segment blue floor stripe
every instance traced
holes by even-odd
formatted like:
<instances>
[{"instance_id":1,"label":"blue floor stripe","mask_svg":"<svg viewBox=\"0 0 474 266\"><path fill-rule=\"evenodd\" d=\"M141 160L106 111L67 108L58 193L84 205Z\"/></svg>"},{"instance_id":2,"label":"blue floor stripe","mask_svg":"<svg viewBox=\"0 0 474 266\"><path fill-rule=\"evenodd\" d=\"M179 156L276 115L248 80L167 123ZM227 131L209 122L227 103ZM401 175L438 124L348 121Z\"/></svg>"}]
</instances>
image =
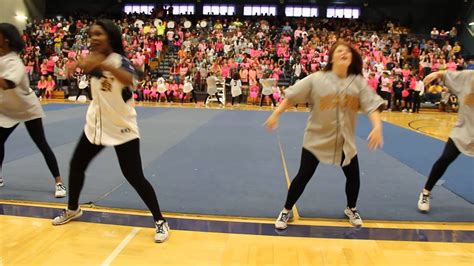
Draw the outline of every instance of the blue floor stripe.
<instances>
[{"instance_id":1,"label":"blue floor stripe","mask_svg":"<svg viewBox=\"0 0 474 266\"><path fill-rule=\"evenodd\" d=\"M274 229L274 224L243 222L234 222L210 220L183 219L177 218L167 218L172 231L177 230L239 234L292 237L317 238L337 239L356 240L382 240L399 241L434 242L474 243L474 231L452 230L399 229L375 228L336 227L326 226L291 225L284 231ZM152 228L154 224L150 216L122 214L115 213L88 211L84 211L84 215L77 221L129 226L136 226ZM0 214L5 215L30 217L51 219L60 213L60 210L52 208L4 204L0 204Z\"/></svg>"}]
</instances>

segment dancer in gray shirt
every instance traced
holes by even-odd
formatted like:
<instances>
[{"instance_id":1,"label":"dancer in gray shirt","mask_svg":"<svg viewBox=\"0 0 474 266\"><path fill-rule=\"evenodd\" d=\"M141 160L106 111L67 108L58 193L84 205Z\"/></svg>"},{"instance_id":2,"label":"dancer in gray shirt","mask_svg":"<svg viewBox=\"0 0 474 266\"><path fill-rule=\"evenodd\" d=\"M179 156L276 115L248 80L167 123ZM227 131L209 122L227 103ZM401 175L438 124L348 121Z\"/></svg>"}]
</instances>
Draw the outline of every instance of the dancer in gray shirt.
<instances>
[{"instance_id":1,"label":"dancer in gray shirt","mask_svg":"<svg viewBox=\"0 0 474 266\"><path fill-rule=\"evenodd\" d=\"M341 165L346 178L346 188L347 206L344 212L348 217L351 224L355 226L362 226L362 220L356 208L356 204L360 185L359 168L355 142L355 125L358 112L360 110L367 114L372 122L373 128L368 138L369 148L375 149L383 144L382 127L379 110L384 105L384 101L371 88L362 75L362 59L360 54L348 44L343 42L337 42L330 51L328 64L323 71L312 74L301 80L287 90L285 99L269 118L266 122L267 129L272 130L277 127L281 113L295 104L308 102L312 105L305 132L300 168L298 173L291 183L284 208L279 215L275 224L277 229L285 229L292 215L291 210L315 171L320 162L336 165Z\"/></svg>"},{"instance_id":2,"label":"dancer in gray shirt","mask_svg":"<svg viewBox=\"0 0 474 266\"><path fill-rule=\"evenodd\" d=\"M457 95L459 102L458 121L454 127L445 146L443 153L439 159L435 162L422 192L420 193L418 203L418 209L423 212L428 212L430 209L430 201L431 191L437 182L443 175L449 166L458 156L461 153L474 158L474 70L466 70L457 72L453 71L441 71L429 74L424 80L424 84L429 84L437 79L444 79L444 84L453 94Z\"/></svg>"}]
</instances>

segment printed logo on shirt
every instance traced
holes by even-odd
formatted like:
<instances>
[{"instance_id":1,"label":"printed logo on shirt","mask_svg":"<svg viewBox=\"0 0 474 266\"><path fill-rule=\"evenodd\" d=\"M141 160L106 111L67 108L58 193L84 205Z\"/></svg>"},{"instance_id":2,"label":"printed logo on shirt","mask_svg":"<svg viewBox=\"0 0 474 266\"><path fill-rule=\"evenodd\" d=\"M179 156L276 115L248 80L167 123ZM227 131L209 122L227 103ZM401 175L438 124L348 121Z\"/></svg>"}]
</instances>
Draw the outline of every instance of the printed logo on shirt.
<instances>
[{"instance_id":1,"label":"printed logo on shirt","mask_svg":"<svg viewBox=\"0 0 474 266\"><path fill-rule=\"evenodd\" d=\"M126 129L121 129L121 132L122 134L131 133L131 129L129 128L124 128Z\"/></svg>"},{"instance_id":2,"label":"printed logo on shirt","mask_svg":"<svg viewBox=\"0 0 474 266\"><path fill-rule=\"evenodd\" d=\"M472 94L467 94L464 98L464 104L469 105L474 105L474 93L470 93Z\"/></svg>"},{"instance_id":3,"label":"printed logo on shirt","mask_svg":"<svg viewBox=\"0 0 474 266\"><path fill-rule=\"evenodd\" d=\"M111 92L112 90L112 83L114 80L114 78L112 77L110 78L102 78L101 81L101 90L107 92Z\"/></svg>"},{"instance_id":4,"label":"printed logo on shirt","mask_svg":"<svg viewBox=\"0 0 474 266\"><path fill-rule=\"evenodd\" d=\"M360 108L360 104L359 97L351 96L353 95L344 94L339 97L335 94L329 94L331 95L322 96L320 99L319 109L322 111L330 109L334 109L338 107L350 109L354 111L358 111Z\"/></svg>"}]
</instances>

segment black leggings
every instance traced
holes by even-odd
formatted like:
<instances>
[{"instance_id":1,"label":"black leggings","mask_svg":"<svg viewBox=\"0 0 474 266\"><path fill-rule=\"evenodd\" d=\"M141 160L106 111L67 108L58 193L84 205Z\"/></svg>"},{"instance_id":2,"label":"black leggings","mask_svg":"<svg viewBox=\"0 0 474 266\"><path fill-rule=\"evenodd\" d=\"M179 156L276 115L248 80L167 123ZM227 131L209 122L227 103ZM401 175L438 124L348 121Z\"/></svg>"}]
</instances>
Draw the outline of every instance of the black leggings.
<instances>
[{"instance_id":1,"label":"black leggings","mask_svg":"<svg viewBox=\"0 0 474 266\"><path fill-rule=\"evenodd\" d=\"M223 104L220 100L220 98L218 94L219 93L215 93L215 96L217 100L219 103L219 104ZM208 94L205 100L204 101L205 105L206 103L208 98L212 96Z\"/></svg>"},{"instance_id":2,"label":"black leggings","mask_svg":"<svg viewBox=\"0 0 474 266\"><path fill-rule=\"evenodd\" d=\"M263 95L262 93L261 97L260 106L264 105L263 104L263 103L265 96L269 96L273 104L273 106L276 106L276 102L273 96L273 94L267 95Z\"/></svg>"},{"instance_id":3,"label":"black leggings","mask_svg":"<svg viewBox=\"0 0 474 266\"><path fill-rule=\"evenodd\" d=\"M312 177L319 163L319 161L311 152L304 148L303 147L301 158L300 168L296 176L291 183L288 193L284 209L291 210L294 205L303 192L307 184ZM345 189L347 200L347 206L351 208L355 208L357 202L360 185L360 175L357 154L351 161L349 165L342 167L342 169L346 177L346 184ZM342 160L344 160L344 155Z\"/></svg>"},{"instance_id":4,"label":"black leggings","mask_svg":"<svg viewBox=\"0 0 474 266\"><path fill-rule=\"evenodd\" d=\"M460 152L453 142L451 138L449 138L446 144L443 152L441 156L434 164L424 188L429 191L431 191L435 185L438 180L442 177L449 166L455 159L459 156Z\"/></svg>"},{"instance_id":5,"label":"black leggings","mask_svg":"<svg viewBox=\"0 0 474 266\"><path fill-rule=\"evenodd\" d=\"M34 142L41 152L53 177L57 177L61 175L60 174L57 161L55 156L46 139L41 118L38 118L33 120L27 121L25 123L26 128L30 136ZM9 136L15 129L19 125L17 124L10 128L6 128L0 127L0 176L1 174L1 170L3 165L5 149L5 143Z\"/></svg>"},{"instance_id":6,"label":"black leggings","mask_svg":"<svg viewBox=\"0 0 474 266\"><path fill-rule=\"evenodd\" d=\"M194 100L194 101L197 105L197 98L195 93L193 89L190 93L192 94L192 99L190 100ZM183 93L183 96L181 100L181 103L183 103L187 94L188 93Z\"/></svg>"},{"instance_id":7,"label":"black leggings","mask_svg":"<svg viewBox=\"0 0 474 266\"><path fill-rule=\"evenodd\" d=\"M156 195L152 185L148 182L143 173L139 145L139 140L138 138L120 145L114 146L123 175L136 191L152 213L155 221L163 220ZM75 149L70 163L69 182L69 192L68 209L73 210L77 210L79 203L79 198L85 179L85 172L89 164L98 153L105 147L103 146L91 144L84 133L83 133Z\"/></svg>"},{"instance_id":8,"label":"black leggings","mask_svg":"<svg viewBox=\"0 0 474 266\"><path fill-rule=\"evenodd\" d=\"M381 91L381 95L383 99L387 101L387 109L391 109L391 93L386 91Z\"/></svg>"},{"instance_id":9,"label":"black leggings","mask_svg":"<svg viewBox=\"0 0 474 266\"><path fill-rule=\"evenodd\" d=\"M403 97L402 99L402 94L400 93L395 93L394 96L394 104L398 111L399 110L401 109L402 101Z\"/></svg>"},{"instance_id":10,"label":"black leggings","mask_svg":"<svg viewBox=\"0 0 474 266\"><path fill-rule=\"evenodd\" d=\"M231 101L232 105L234 105L235 99L238 98L239 104L241 103L243 95L242 94L238 95L240 96L232 97L232 103Z\"/></svg>"},{"instance_id":11,"label":"black leggings","mask_svg":"<svg viewBox=\"0 0 474 266\"><path fill-rule=\"evenodd\" d=\"M421 106L421 102L420 91L414 91L414 97L413 112L419 112Z\"/></svg>"},{"instance_id":12,"label":"black leggings","mask_svg":"<svg viewBox=\"0 0 474 266\"><path fill-rule=\"evenodd\" d=\"M80 96L81 94L82 96L82 92L87 93L87 94L88 95L84 94L89 100L93 100L92 99L91 89L88 87L84 89L79 89L79 90L76 97L76 102Z\"/></svg>"}]
</instances>

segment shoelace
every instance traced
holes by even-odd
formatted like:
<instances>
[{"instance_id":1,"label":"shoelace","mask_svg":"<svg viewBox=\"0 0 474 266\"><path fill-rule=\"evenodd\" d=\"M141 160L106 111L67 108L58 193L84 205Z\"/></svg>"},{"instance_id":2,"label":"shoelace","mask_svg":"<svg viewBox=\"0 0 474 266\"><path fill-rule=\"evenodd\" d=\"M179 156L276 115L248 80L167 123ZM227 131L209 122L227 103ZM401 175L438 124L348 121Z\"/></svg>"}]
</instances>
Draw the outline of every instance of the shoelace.
<instances>
[{"instance_id":1,"label":"shoelace","mask_svg":"<svg viewBox=\"0 0 474 266\"><path fill-rule=\"evenodd\" d=\"M289 220L290 215L289 211L288 213L282 213L280 220L281 221L285 222Z\"/></svg>"},{"instance_id":2,"label":"shoelace","mask_svg":"<svg viewBox=\"0 0 474 266\"><path fill-rule=\"evenodd\" d=\"M361 219L359 214L358 211L352 211L353 213L353 217L356 219Z\"/></svg>"},{"instance_id":3,"label":"shoelace","mask_svg":"<svg viewBox=\"0 0 474 266\"><path fill-rule=\"evenodd\" d=\"M430 195L429 194L427 195L423 194L422 199L422 203L427 203L429 201Z\"/></svg>"},{"instance_id":4,"label":"shoelace","mask_svg":"<svg viewBox=\"0 0 474 266\"><path fill-rule=\"evenodd\" d=\"M67 209L63 209L60 215L60 217L67 217Z\"/></svg>"},{"instance_id":5,"label":"shoelace","mask_svg":"<svg viewBox=\"0 0 474 266\"><path fill-rule=\"evenodd\" d=\"M164 222L160 224L156 223L157 227L156 232L159 233L163 233L163 234L165 233L164 228L165 222Z\"/></svg>"}]
</instances>

